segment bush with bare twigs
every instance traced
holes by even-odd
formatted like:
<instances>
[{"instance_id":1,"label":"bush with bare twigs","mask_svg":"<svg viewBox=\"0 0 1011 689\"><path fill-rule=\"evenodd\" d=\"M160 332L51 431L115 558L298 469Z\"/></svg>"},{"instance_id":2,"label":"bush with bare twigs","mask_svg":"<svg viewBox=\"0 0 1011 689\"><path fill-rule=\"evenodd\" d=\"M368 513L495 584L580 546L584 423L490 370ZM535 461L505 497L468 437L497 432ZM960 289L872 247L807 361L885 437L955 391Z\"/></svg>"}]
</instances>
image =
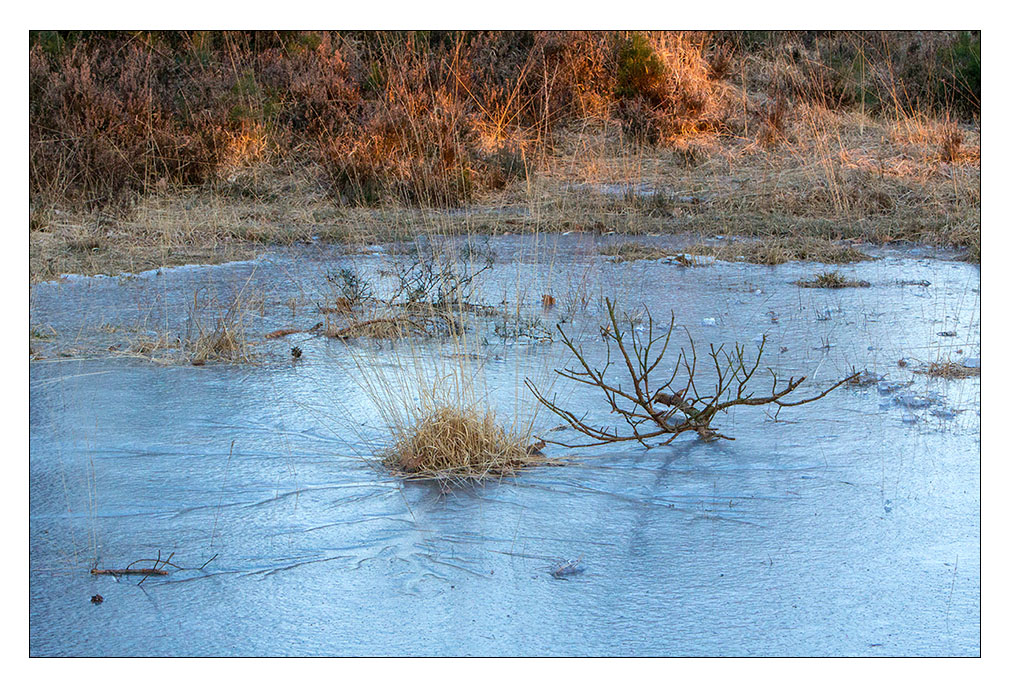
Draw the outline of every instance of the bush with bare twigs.
<instances>
[{"instance_id":1,"label":"bush with bare twigs","mask_svg":"<svg viewBox=\"0 0 1011 689\"><path fill-rule=\"evenodd\" d=\"M345 268L325 274L330 293L327 305L316 303L325 320L325 335L344 340L362 337L377 339L399 339L418 336L460 335L464 328L464 314L495 315L495 308L471 302L479 286L478 278L493 267L495 258L491 249L467 244L460 250L419 240L406 255L394 261L385 273L394 279L394 286L384 297L377 297L371 281L353 269Z\"/></svg>"},{"instance_id":2,"label":"bush with bare twigs","mask_svg":"<svg viewBox=\"0 0 1011 689\"><path fill-rule=\"evenodd\" d=\"M734 439L721 434L712 424L717 414L738 406L774 406L777 410L814 402L855 377L851 376L837 382L813 397L789 401L785 400L804 382L805 377L781 381L773 370L771 389L767 395L756 396L746 390L760 365L765 342L764 337L752 364L747 362L743 346L735 345L732 351L711 345L708 355L714 379L711 391L698 391L704 385L698 375L699 360L692 339L688 351L682 348L670 376L658 384L650 380L664 359L675 327L674 315L666 328L656 328L651 314L647 311L645 335L639 335L631 318L625 323L617 314L614 303L607 299L608 323L600 331L607 348L607 360L601 368L589 362L581 349L559 325L561 340L576 358L577 366L556 371L563 378L598 389L602 392L612 413L618 414L625 423L626 428L593 425L554 397L548 398L529 379L526 384L537 399L591 441L575 444L550 441L568 447L583 447L635 440L646 447L668 444L684 432L694 431L704 440ZM607 371L613 365L612 355L631 386L612 380Z\"/></svg>"}]
</instances>

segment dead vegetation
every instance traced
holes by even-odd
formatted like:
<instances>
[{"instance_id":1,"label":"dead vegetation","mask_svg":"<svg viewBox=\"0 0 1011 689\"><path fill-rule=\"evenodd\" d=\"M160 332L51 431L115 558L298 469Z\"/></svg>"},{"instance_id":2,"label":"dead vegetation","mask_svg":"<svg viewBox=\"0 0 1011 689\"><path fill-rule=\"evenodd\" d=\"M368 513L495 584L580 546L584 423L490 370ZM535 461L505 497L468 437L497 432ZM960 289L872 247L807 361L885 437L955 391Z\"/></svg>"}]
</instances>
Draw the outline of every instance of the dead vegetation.
<instances>
[{"instance_id":1,"label":"dead vegetation","mask_svg":"<svg viewBox=\"0 0 1011 689\"><path fill-rule=\"evenodd\" d=\"M961 379L981 376L981 367L977 366L971 366L949 360L945 360L930 363L917 371L931 377L949 379Z\"/></svg>"},{"instance_id":2,"label":"dead vegetation","mask_svg":"<svg viewBox=\"0 0 1011 689\"><path fill-rule=\"evenodd\" d=\"M144 558L133 561L124 568L92 568L89 573L93 576L111 576L117 578L125 576L139 576L143 577L137 585L143 584L146 579L151 576L167 576L173 571L203 571L206 566L216 559L218 555L214 555L199 567L183 567L172 562L175 552L171 553L163 560L159 549L156 558ZM92 597L92 602L97 604L103 602L102 596L97 595ZM143 563L151 566L141 567L134 566ZM172 570L165 569L170 566L174 569Z\"/></svg>"},{"instance_id":3,"label":"dead vegetation","mask_svg":"<svg viewBox=\"0 0 1011 689\"><path fill-rule=\"evenodd\" d=\"M622 243L609 245L598 249L598 254L611 257L616 261L620 262L646 260L658 260L667 256L671 253L659 247L650 246L637 242L626 242Z\"/></svg>"},{"instance_id":4,"label":"dead vegetation","mask_svg":"<svg viewBox=\"0 0 1011 689\"><path fill-rule=\"evenodd\" d=\"M494 266L494 254L487 248L468 242L459 247L419 239L410 249L399 253L382 272L393 279L393 286L380 297L371 280L352 268L342 268L325 276L329 292L324 302L317 302L317 308L325 317L323 332L327 337L344 340L362 337L374 339L401 339L409 337L457 336L464 330L466 315L488 316L497 315L498 311L492 307L473 302L479 286L479 278Z\"/></svg>"},{"instance_id":5,"label":"dead vegetation","mask_svg":"<svg viewBox=\"0 0 1011 689\"><path fill-rule=\"evenodd\" d=\"M295 327L287 327L272 331L264 335L264 339L276 339L299 333L305 332L303 329Z\"/></svg>"},{"instance_id":6,"label":"dead vegetation","mask_svg":"<svg viewBox=\"0 0 1011 689\"><path fill-rule=\"evenodd\" d=\"M141 333L124 348L117 348L112 351L156 359L160 359L168 352L181 349L182 341L178 336L167 333Z\"/></svg>"},{"instance_id":7,"label":"dead vegetation","mask_svg":"<svg viewBox=\"0 0 1011 689\"><path fill-rule=\"evenodd\" d=\"M773 372L768 395L756 396L747 390L761 362L765 341L764 337L752 363L747 362L742 345L736 345L731 349L710 345L708 381L703 380L694 343L690 336L688 349L681 349L670 375L661 374L661 383L650 379L664 359L675 327L673 315L667 328L655 328L652 316L646 311L647 322L641 336L632 317L620 318L613 302L607 299L608 323L599 329L607 348L606 362L592 364L559 325L561 340L575 357L576 366L555 371L561 378L598 389L606 400L608 410L624 421L624 427L592 424L585 412L576 412L555 397L547 397L528 379L527 386L541 403L590 441L579 443L550 442L568 447L581 447L635 441L646 447L668 444L684 432L695 432L704 440L733 439L720 433L712 424L717 414L738 406L772 406L776 417L782 408L804 405L818 400L859 375L854 374L836 382L817 395L804 399L785 401L805 381L805 377L783 381ZM619 381L607 372L615 362Z\"/></svg>"},{"instance_id":8,"label":"dead vegetation","mask_svg":"<svg viewBox=\"0 0 1011 689\"><path fill-rule=\"evenodd\" d=\"M384 364L392 358L394 365L377 365L377 347L348 347L343 365L347 375L364 393L372 403L387 432L387 437L376 446L371 438L362 438L384 470L410 479L434 479L447 484L508 476L527 466L551 461L540 452L543 446L531 441L531 428L536 414L535 405L528 404L529 421L515 416L509 427L500 423L495 411L488 403L488 391L480 389L483 367L482 357L475 356L465 332L456 332L437 345L443 356L431 356L431 349L418 347L413 339L403 346L393 346L381 355ZM400 336L399 324L395 333L383 332L383 336Z\"/></svg>"},{"instance_id":9,"label":"dead vegetation","mask_svg":"<svg viewBox=\"0 0 1011 689\"><path fill-rule=\"evenodd\" d=\"M210 363L243 364L256 362L260 357L255 343L247 331L247 320L255 312L262 312L262 298L251 293L250 277L236 295L222 304L216 297L196 291L189 308L183 333L148 330L143 322L128 329L129 339L109 347L109 352L117 356L131 356L143 358L159 364L174 364L185 363L200 366Z\"/></svg>"},{"instance_id":10,"label":"dead vegetation","mask_svg":"<svg viewBox=\"0 0 1011 689\"><path fill-rule=\"evenodd\" d=\"M843 264L871 260L870 256L851 244L835 242L825 239L806 237L787 238L783 237L776 237L751 240L738 240L721 244L694 244L687 249L687 253L698 256L707 256L721 261L744 262L765 265L776 265L793 261L807 261L830 264Z\"/></svg>"},{"instance_id":11,"label":"dead vegetation","mask_svg":"<svg viewBox=\"0 0 1011 689\"><path fill-rule=\"evenodd\" d=\"M397 437L384 462L392 471L418 478L482 480L486 478L509 475L530 464L543 463L545 459L536 448L531 446L527 437L510 433L496 423L494 415L487 411L446 406L439 406L426 413L411 427L398 430Z\"/></svg>"},{"instance_id":12,"label":"dead vegetation","mask_svg":"<svg viewBox=\"0 0 1011 689\"><path fill-rule=\"evenodd\" d=\"M912 241L967 248L967 260L978 260L980 219L979 34L950 32L436 32L395 33L265 32L34 32L30 50L30 272L33 282L65 274L133 272L160 266L248 258L265 245L319 240L357 242L411 238L419 226L432 233L465 234L555 230L781 238L785 243L818 240ZM594 185L654 188L654 194L594 194ZM757 252L755 261L780 260Z\"/></svg>"},{"instance_id":13,"label":"dead vegetation","mask_svg":"<svg viewBox=\"0 0 1011 689\"><path fill-rule=\"evenodd\" d=\"M429 314L417 314L400 313L390 316L355 320L342 324L331 323L324 334L330 338L345 340L363 337L374 339L400 339L414 336L431 337L451 334L458 331L462 326L451 314L443 312L433 312Z\"/></svg>"},{"instance_id":14,"label":"dead vegetation","mask_svg":"<svg viewBox=\"0 0 1011 689\"><path fill-rule=\"evenodd\" d=\"M826 288L830 289L870 287L870 283L863 280L854 280L849 278L837 271L830 271L816 274L813 279L805 280L799 280L794 283L798 286L806 288Z\"/></svg>"}]
</instances>

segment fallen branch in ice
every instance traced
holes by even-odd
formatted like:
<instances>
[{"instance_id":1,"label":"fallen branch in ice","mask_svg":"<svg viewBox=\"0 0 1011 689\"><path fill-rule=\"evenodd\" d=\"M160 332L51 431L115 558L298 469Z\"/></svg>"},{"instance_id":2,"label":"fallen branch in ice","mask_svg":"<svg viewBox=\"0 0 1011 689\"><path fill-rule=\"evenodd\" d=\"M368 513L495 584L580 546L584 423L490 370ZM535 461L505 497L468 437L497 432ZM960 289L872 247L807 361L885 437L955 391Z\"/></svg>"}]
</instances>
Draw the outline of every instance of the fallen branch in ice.
<instances>
[{"instance_id":1,"label":"fallen branch in ice","mask_svg":"<svg viewBox=\"0 0 1011 689\"><path fill-rule=\"evenodd\" d=\"M139 568L135 569L127 568L122 569L92 569L90 573L93 575L103 575L120 576L127 575L161 576L169 574L167 570L151 568Z\"/></svg>"},{"instance_id":2,"label":"fallen branch in ice","mask_svg":"<svg viewBox=\"0 0 1011 689\"><path fill-rule=\"evenodd\" d=\"M95 575L126 576L124 575L141 575L144 577L138 585L144 581L150 576L164 576L169 573L163 566L171 565L177 569L182 569L182 568L170 562L175 553L171 553L165 561L161 561L161 552L159 549L156 559L139 559L132 562L125 568L121 569L92 569L90 574ZM133 565L142 562L154 562L154 567L138 568L134 569Z\"/></svg>"},{"instance_id":3,"label":"fallen branch in ice","mask_svg":"<svg viewBox=\"0 0 1011 689\"><path fill-rule=\"evenodd\" d=\"M216 558L217 553L198 568L185 568L171 562L174 551L162 562L160 549L155 559L146 558L133 561L124 568L118 569L105 569L93 568L90 573L97 576L105 575L118 577L119 576L139 575L144 577L137 585L141 584L150 576L165 576L170 573L165 567L170 566L180 571L196 569L197 571L201 570ZM154 567L146 567L134 568L134 564L154 562Z\"/></svg>"}]
</instances>

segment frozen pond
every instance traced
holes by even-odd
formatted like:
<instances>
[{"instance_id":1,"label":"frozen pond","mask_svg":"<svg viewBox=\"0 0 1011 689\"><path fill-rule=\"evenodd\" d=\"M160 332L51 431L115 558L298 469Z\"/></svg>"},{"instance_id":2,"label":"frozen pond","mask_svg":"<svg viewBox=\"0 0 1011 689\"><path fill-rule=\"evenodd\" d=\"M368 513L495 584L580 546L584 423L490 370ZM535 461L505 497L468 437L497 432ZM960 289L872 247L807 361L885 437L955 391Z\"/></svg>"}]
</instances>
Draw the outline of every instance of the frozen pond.
<instances>
[{"instance_id":1,"label":"frozen pond","mask_svg":"<svg viewBox=\"0 0 1011 689\"><path fill-rule=\"evenodd\" d=\"M564 463L532 468L510 478L446 490L435 483L395 479L370 462L389 439L354 361L390 372L406 359L453 367L459 353L440 339L396 343L342 342L305 333L262 343L260 365L163 365L107 352L131 331L184 332L196 294L225 301L238 290L253 288L263 303L246 327L251 338L291 324L307 328L318 320L328 272L350 265L380 282L394 258L381 249L350 257L328 247L298 247L246 263L169 269L132 278L77 278L32 287L31 317L40 359L30 367L30 650L33 655L979 655L980 645L980 379L942 380L914 373L919 363L980 358L979 268L905 252L839 269L870 288L804 289L792 284L827 268L813 263L771 267L725 263L689 268L654 261L610 263L593 250L600 237L543 235L492 239L495 266L483 275L475 298L553 328L561 317L591 357L601 357L602 296L616 297L631 314L648 308L662 321L672 312L700 346L768 339L763 363L785 376L809 376L801 393L818 391L856 368L881 375L883 384L841 389L810 405L784 410L775 422L760 408L741 408L716 424L736 441L704 443L686 435L663 449L620 444L580 450L547 449ZM531 420L534 407L522 381L529 377L593 418L607 420L603 398L555 380L552 370L570 363L564 345L517 337L505 319L475 317L467 334L467 367L478 396L503 419ZM158 578L91 576L92 567L115 568L159 554L184 568ZM543 433L561 421L542 409L531 423ZM568 560L579 563L568 577L551 574ZM555 309L542 310L542 294L555 295ZM296 343L304 353L295 363L287 352ZM572 430L547 436L575 441Z\"/></svg>"}]
</instances>

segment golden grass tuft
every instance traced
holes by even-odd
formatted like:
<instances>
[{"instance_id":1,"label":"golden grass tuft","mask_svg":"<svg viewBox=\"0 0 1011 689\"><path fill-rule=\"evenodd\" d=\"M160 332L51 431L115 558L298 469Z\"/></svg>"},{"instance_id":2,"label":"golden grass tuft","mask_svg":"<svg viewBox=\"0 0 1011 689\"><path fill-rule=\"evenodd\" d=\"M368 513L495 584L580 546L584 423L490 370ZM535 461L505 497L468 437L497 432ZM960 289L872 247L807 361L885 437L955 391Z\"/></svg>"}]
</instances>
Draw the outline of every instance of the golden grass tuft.
<instances>
[{"instance_id":1,"label":"golden grass tuft","mask_svg":"<svg viewBox=\"0 0 1011 689\"><path fill-rule=\"evenodd\" d=\"M541 455L528 451L527 439L517 434L512 434L496 423L493 412L465 409L442 404L421 417L412 427L397 430L397 439L383 463L396 472L422 478L450 478L482 479L487 477L510 475L527 465L545 461Z\"/></svg>"},{"instance_id":2,"label":"golden grass tuft","mask_svg":"<svg viewBox=\"0 0 1011 689\"><path fill-rule=\"evenodd\" d=\"M228 363L252 363L256 357L252 344L247 338L242 323L237 320L227 320L222 318L213 330L202 332L192 341L188 343L188 353L191 364L201 365L209 361Z\"/></svg>"},{"instance_id":3,"label":"golden grass tuft","mask_svg":"<svg viewBox=\"0 0 1011 689\"><path fill-rule=\"evenodd\" d=\"M253 313L264 309L262 296L247 293L252 275L242 289L232 300L222 305L215 299L201 298L200 291L195 292L189 311L188 323L183 333L147 330L147 319L127 329L131 334L128 340L109 347L108 351L116 355L138 357L160 364L178 364L187 363L198 366L210 363L246 364L255 363L259 357L255 343L247 334L246 321ZM108 333L119 331L118 327L105 324L98 329Z\"/></svg>"},{"instance_id":4,"label":"golden grass tuft","mask_svg":"<svg viewBox=\"0 0 1011 689\"><path fill-rule=\"evenodd\" d=\"M253 343L246 333L246 318L253 312L263 307L262 296L246 292L253 278L251 274L243 287L220 315L213 319L213 327L208 327L201 316L201 312L210 305L200 303L196 293L190 315L190 322L197 329L186 341L186 353L190 362L194 365L202 365L208 361L227 363L251 363L256 360L257 356Z\"/></svg>"},{"instance_id":5,"label":"golden grass tuft","mask_svg":"<svg viewBox=\"0 0 1011 689\"><path fill-rule=\"evenodd\" d=\"M807 280L799 280L794 283L798 286L806 288L826 288L831 289L861 287L869 287L870 283L863 280L852 280L841 273L837 271L818 273L813 279Z\"/></svg>"},{"instance_id":6,"label":"golden grass tuft","mask_svg":"<svg viewBox=\"0 0 1011 689\"><path fill-rule=\"evenodd\" d=\"M177 350L181 345L179 338L168 333L159 333L152 337L146 334L139 337L130 343L124 353L154 358L167 350Z\"/></svg>"},{"instance_id":7,"label":"golden grass tuft","mask_svg":"<svg viewBox=\"0 0 1011 689\"><path fill-rule=\"evenodd\" d=\"M981 367L971 367L955 362L948 360L930 363L922 372L931 377L950 379L961 379L981 376Z\"/></svg>"}]
</instances>

